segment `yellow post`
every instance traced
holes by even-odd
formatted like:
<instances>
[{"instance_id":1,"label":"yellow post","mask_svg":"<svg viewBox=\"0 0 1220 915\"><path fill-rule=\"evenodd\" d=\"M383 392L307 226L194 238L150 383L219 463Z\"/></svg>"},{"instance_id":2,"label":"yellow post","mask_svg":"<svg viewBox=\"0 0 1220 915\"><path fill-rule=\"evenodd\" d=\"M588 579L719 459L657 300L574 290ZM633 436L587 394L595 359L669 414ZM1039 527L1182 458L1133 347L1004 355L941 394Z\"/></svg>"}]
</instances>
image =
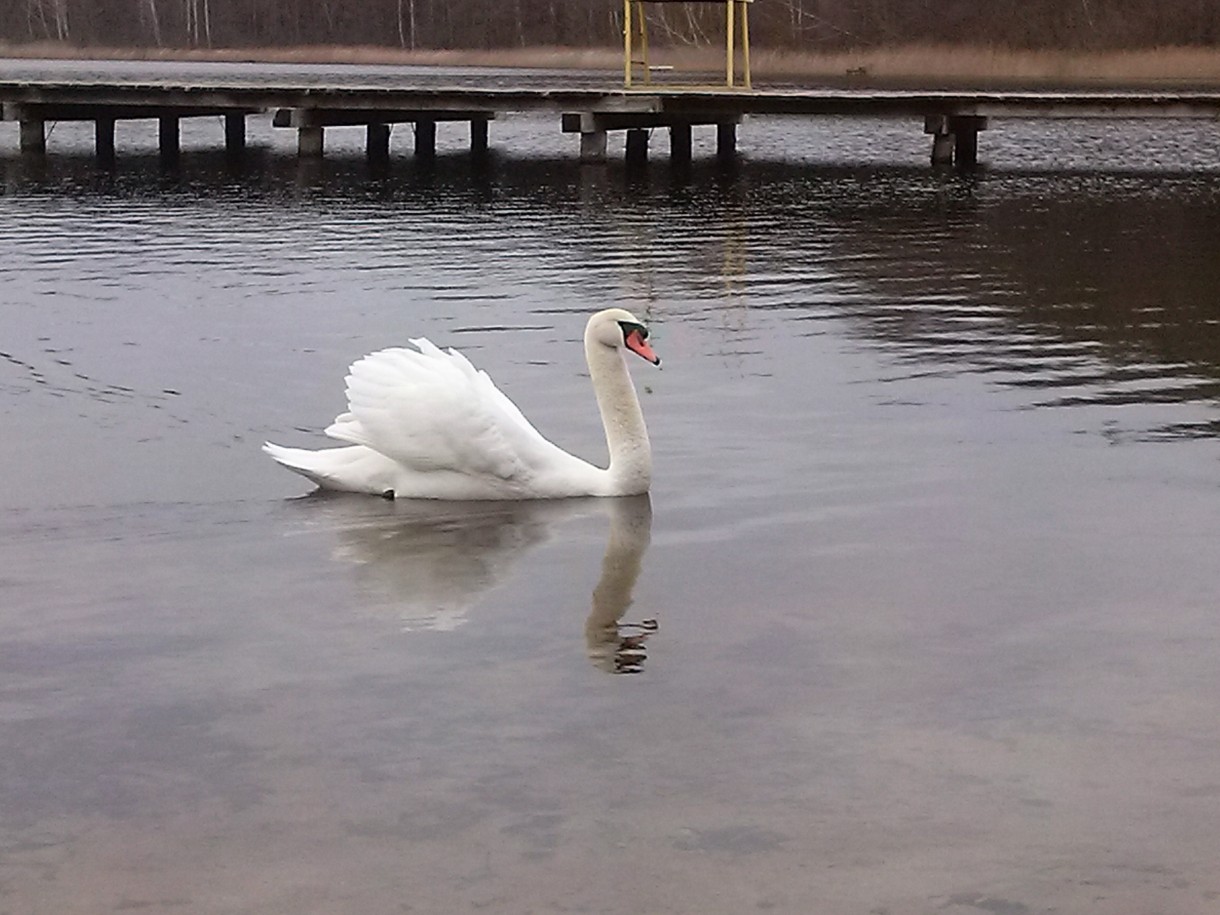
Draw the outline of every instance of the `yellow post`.
<instances>
[{"instance_id":1,"label":"yellow post","mask_svg":"<svg viewBox=\"0 0 1220 915\"><path fill-rule=\"evenodd\" d=\"M749 45L748 14L748 7L746 4L750 0L742 0L741 16L743 67L743 73L745 88L752 89L750 70Z\"/></svg>"},{"instance_id":2,"label":"yellow post","mask_svg":"<svg viewBox=\"0 0 1220 915\"><path fill-rule=\"evenodd\" d=\"M737 0L726 0L726 27L727 37L726 85L730 87L734 86L734 72L735 68L734 53L734 33L735 29L734 12Z\"/></svg>"},{"instance_id":3,"label":"yellow post","mask_svg":"<svg viewBox=\"0 0 1220 915\"><path fill-rule=\"evenodd\" d=\"M624 0L624 18L623 22L624 32L624 87L630 88L632 81L633 58L632 47L632 0Z\"/></svg>"},{"instance_id":4,"label":"yellow post","mask_svg":"<svg viewBox=\"0 0 1220 915\"><path fill-rule=\"evenodd\" d=\"M646 17L644 11L644 4L639 0L635 0L637 8L636 23L638 34L641 58L640 59L645 85L651 85L651 69L650 65Z\"/></svg>"},{"instance_id":5,"label":"yellow post","mask_svg":"<svg viewBox=\"0 0 1220 915\"><path fill-rule=\"evenodd\" d=\"M631 89L635 80L635 69L637 65L641 67L643 85L648 86L652 84L648 50L647 21L644 10L648 0L623 0L624 62L624 86ZM737 84L737 55L738 27L740 31L742 63L741 86L746 89L752 89L750 66L748 14L750 0L724 0L726 12L726 51L725 86L733 89ZM687 0L687 2L719 2L719 0Z\"/></svg>"},{"instance_id":6,"label":"yellow post","mask_svg":"<svg viewBox=\"0 0 1220 915\"><path fill-rule=\"evenodd\" d=\"M649 65L646 20L643 0L624 0L624 86L631 89L633 83L635 67L639 65L642 71L644 85L651 85L651 73ZM635 53L639 53L640 57L636 58Z\"/></svg>"}]
</instances>

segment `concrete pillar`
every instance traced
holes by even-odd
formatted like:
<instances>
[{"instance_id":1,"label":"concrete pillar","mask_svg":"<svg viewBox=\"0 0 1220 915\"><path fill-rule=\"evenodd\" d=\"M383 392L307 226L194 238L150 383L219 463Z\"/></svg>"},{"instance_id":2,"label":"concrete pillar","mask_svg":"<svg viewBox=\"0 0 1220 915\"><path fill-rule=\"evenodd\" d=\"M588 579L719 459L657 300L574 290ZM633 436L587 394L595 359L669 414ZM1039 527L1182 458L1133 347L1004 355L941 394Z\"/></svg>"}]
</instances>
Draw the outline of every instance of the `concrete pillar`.
<instances>
[{"instance_id":1,"label":"concrete pillar","mask_svg":"<svg viewBox=\"0 0 1220 915\"><path fill-rule=\"evenodd\" d=\"M389 160L390 151L391 125L384 123L372 122L367 125L366 132L366 157L369 162L378 163L383 163Z\"/></svg>"},{"instance_id":2,"label":"concrete pillar","mask_svg":"<svg viewBox=\"0 0 1220 915\"><path fill-rule=\"evenodd\" d=\"M240 155L244 151L246 138L246 118L244 113L226 113L225 118L225 144L226 152L232 156Z\"/></svg>"},{"instance_id":3,"label":"concrete pillar","mask_svg":"<svg viewBox=\"0 0 1220 915\"><path fill-rule=\"evenodd\" d=\"M581 131L580 154L580 162L585 163L602 163L606 162L607 146L607 132L603 130Z\"/></svg>"},{"instance_id":4,"label":"concrete pillar","mask_svg":"<svg viewBox=\"0 0 1220 915\"><path fill-rule=\"evenodd\" d=\"M955 135L947 132L938 132L933 134L933 142L930 162L934 165L947 165L952 163L955 144Z\"/></svg>"},{"instance_id":5,"label":"concrete pillar","mask_svg":"<svg viewBox=\"0 0 1220 915\"><path fill-rule=\"evenodd\" d=\"M930 115L925 117L924 132L932 136L931 164L936 165L951 164L955 142L949 117L941 115Z\"/></svg>"},{"instance_id":6,"label":"concrete pillar","mask_svg":"<svg viewBox=\"0 0 1220 915\"><path fill-rule=\"evenodd\" d=\"M690 124L675 124L670 126L670 157L672 165L687 165L691 162L692 154L692 129Z\"/></svg>"},{"instance_id":7,"label":"concrete pillar","mask_svg":"<svg viewBox=\"0 0 1220 915\"><path fill-rule=\"evenodd\" d=\"M417 158L431 159L435 157L436 141L436 122L429 120L420 120L415 123L415 130L414 153Z\"/></svg>"},{"instance_id":8,"label":"concrete pillar","mask_svg":"<svg viewBox=\"0 0 1220 915\"><path fill-rule=\"evenodd\" d=\"M478 157L486 156L489 145L489 121L484 118L472 120L470 124L471 152L473 156Z\"/></svg>"},{"instance_id":9,"label":"concrete pillar","mask_svg":"<svg viewBox=\"0 0 1220 915\"><path fill-rule=\"evenodd\" d=\"M953 155L955 164L959 166L968 166L977 164L978 136L978 130L962 129L954 132L954 151Z\"/></svg>"},{"instance_id":10,"label":"concrete pillar","mask_svg":"<svg viewBox=\"0 0 1220 915\"><path fill-rule=\"evenodd\" d=\"M44 154L46 149L46 138L43 120L22 118L20 122L20 149L23 153Z\"/></svg>"},{"instance_id":11,"label":"concrete pillar","mask_svg":"<svg viewBox=\"0 0 1220 915\"><path fill-rule=\"evenodd\" d=\"M116 154L115 139L115 130L116 122L114 118L100 117L95 122L95 145L97 161L104 165L110 165L114 163Z\"/></svg>"},{"instance_id":12,"label":"concrete pillar","mask_svg":"<svg viewBox=\"0 0 1220 915\"><path fill-rule=\"evenodd\" d=\"M736 157L736 123L717 123L717 156L722 161L733 161Z\"/></svg>"},{"instance_id":13,"label":"concrete pillar","mask_svg":"<svg viewBox=\"0 0 1220 915\"><path fill-rule=\"evenodd\" d=\"M956 116L949 119L950 128L955 138L954 151L954 161L958 166L967 167L977 164L978 156L978 133L988 127L988 118L979 116Z\"/></svg>"},{"instance_id":14,"label":"concrete pillar","mask_svg":"<svg viewBox=\"0 0 1220 915\"><path fill-rule=\"evenodd\" d=\"M179 158L180 148L179 118L174 116L164 116L159 118L159 149L162 160L168 162L174 162Z\"/></svg>"},{"instance_id":15,"label":"concrete pillar","mask_svg":"<svg viewBox=\"0 0 1220 915\"><path fill-rule=\"evenodd\" d=\"M955 163L960 166L968 167L977 163L978 133L988 127L988 119L982 116L968 115L932 115L925 117L924 132L933 136L931 160L933 165L944 165Z\"/></svg>"},{"instance_id":16,"label":"concrete pillar","mask_svg":"<svg viewBox=\"0 0 1220 915\"><path fill-rule=\"evenodd\" d=\"M641 165L647 163L647 156L649 135L647 130L640 128L631 128L626 131L626 160L628 164Z\"/></svg>"},{"instance_id":17,"label":"concrete pillar","mask_svg":"<svg viewBox=\"0 0 1220 915\"><path fill-rule=\"evenodd\" d=\"M324 149L324 129L320 126L304 126L298 128L298 156L302 158L322 158Z\"/></svg>"}]
</instances>

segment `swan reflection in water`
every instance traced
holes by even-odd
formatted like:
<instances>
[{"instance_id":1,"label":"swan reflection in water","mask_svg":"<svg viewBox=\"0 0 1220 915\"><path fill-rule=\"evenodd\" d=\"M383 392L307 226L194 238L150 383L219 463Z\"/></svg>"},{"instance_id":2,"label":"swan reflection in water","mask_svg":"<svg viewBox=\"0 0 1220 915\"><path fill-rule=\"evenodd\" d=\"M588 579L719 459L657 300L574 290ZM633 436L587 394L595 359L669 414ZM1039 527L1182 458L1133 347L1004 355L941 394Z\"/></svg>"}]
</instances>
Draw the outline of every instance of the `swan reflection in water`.
<instances>
[{"instance_id":1,"label":"swan reflection in water","mask_svg":"<svg viewBox=\"0 0 1220 915\"><path fill-rule=\"evenodd\" d=\"M548 540L565 522L599 513L608 516L609 533L600 578L593 590L591 611L585 625L588 656L599 669L615 673L639 673L645 660L647 640L657 628L656 620L621 621L633 599L633 592L651 536L651 505L648 495L602 499L537 500L500 502L378 501L322 493L301 499L323 510L314 516L310 527L330 530L336 537L335 558L355 565L366 590L399 612L404 631L452 631L467 622L467 612L482 595L508 578L513 568L530 549Z\"/></svg>"},{"instance_id":2,"label":"swan reflection in water","mask_svg":"<svg viewBox=\"0 0 1220 915\"><path fill-rule=\"evenodd\" d=\"M636 673L641 671L646 657L645 643L659 626L653 617L633 623L621 621L633 600L633 591L641 570L643 557L650 543L652 517L649 496L642 496L609 500L609 534L600 578L593 592L591 612L586 621L586 641L589 658L600 668L610 673Z\"/></svg>"}]
</instances>

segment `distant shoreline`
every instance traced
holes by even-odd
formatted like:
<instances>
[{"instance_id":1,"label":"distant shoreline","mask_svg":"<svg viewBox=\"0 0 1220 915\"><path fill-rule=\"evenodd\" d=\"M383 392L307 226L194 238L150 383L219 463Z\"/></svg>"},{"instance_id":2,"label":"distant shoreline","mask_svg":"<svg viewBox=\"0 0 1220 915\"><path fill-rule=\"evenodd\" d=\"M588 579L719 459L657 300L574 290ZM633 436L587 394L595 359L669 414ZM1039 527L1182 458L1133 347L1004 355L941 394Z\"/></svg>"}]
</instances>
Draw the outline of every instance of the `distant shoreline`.
<instances>
[{"instance_id":1,"label":"distant shoreline","mask_svg":"<svg viewBox=\"0 0 1220 915\"><path fill-rule=\"evenodd\" d=\"M772 52L754 46L752 60L754 79L880 87L981 87L1213 89L1220 85L1220 49L1177 47L1105 52L1033 51L980 47L908 46L827 53ZM379 47L315 46L276 48L199 49L80 47L54 43L0 44L0 57L15 59L96 59L101 60L448 66L621 71L622 57L618 48L522 48L487 50L403 50ZM715 71L724 64L720 49L652 48L653 63L672 65L678 70Z\"/></svg>"}]
</instances>

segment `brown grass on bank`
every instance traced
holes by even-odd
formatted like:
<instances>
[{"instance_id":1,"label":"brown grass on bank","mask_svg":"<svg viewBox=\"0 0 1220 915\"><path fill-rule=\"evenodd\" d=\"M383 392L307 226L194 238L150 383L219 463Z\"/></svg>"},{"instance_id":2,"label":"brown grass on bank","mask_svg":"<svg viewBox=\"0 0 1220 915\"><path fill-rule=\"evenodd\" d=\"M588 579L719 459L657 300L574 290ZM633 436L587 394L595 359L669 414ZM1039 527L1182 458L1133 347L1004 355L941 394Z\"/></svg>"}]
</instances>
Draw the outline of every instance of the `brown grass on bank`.
<instances>
[{"instance_id":1,"label":"brown grass on bank","mask_svg":"<svg viewBox=\"0 0 1220 915\"><path fill-rule=\"evenodd\" d=\"M392 47L317 45L277 48L157 48L79 47L52 42L10 44L0 41L0 57L23 59L70 59L295 63L332 63L366 65L483 66L496 67L566 69L613 69L622 67L621 49L541 47L486 50L442 49L405 50Z\"/></svg>"},{"instance_id":2,"label":"brown grass on bank","mask_svg":"<svg viewBox=\"0 0 1220 915\"><path fill-rule=\"evenodd\" d=\"M1174 47L1102 52L1032 51L977 47L947 47L912 46L817 55L792 55L762 51L754 56L756 72L797 78L828 77L850 74L880 82L962 84L1108 85L1220 85L1220 49Z\"/></svg>"},{"instance_id":3,"label":"brown grass on bank","mask_svg":"<svg viewBox=\"0 0 1220 915\"><path fill-rule=\"evenodd\" d=\"M1220 49L1175 47L1099 52L1030 51L983 47L907 46L826 53L771 51L754 47L751 67L756 81L938 87L1010 85L1048 87L1214 87L1220 84ZM17 58L220 61L284 63L327 63L498 67L620 71L623 53L617 48L565 48L545 47L486 50L404 50L377 47L311 46L289 48L213 49L81 48L53 43L11 45L0 43L0 57ZM724 66L721 48L654 48L651 63L671 65L678 71L713 71Z\"/></svg>"}]
</instances>

